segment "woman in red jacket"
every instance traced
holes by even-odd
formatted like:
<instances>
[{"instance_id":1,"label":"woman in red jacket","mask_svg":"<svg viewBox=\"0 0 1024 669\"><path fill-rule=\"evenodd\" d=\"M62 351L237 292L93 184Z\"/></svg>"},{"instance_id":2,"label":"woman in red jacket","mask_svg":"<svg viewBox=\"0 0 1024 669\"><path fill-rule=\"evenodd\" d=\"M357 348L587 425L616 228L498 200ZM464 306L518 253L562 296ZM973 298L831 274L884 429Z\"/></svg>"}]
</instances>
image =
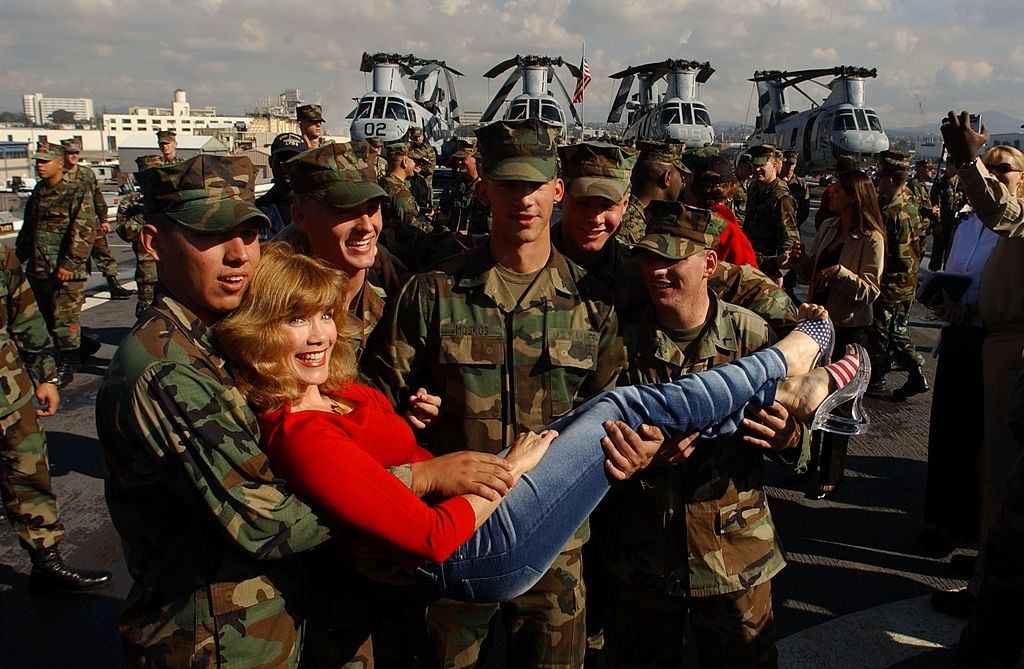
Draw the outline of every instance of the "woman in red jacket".
<instances>
[{"instance_id":1,"label":"woman in red jacket","mask_svg":"<svg viewBox=\"0 0 1024 669\"><path fill-rule=\"evenodd\" d=\"M739 185L735 177L735 172L732 162L722 156L711 156L700 161L694 170L693 185L694 206L709 209L725 221L726 225L715 250L719 260L738 265L746 264L758 269L755 252L750 241L742 230L734 212L726 203L731 202Z\"/></svg>"}]
</instances>

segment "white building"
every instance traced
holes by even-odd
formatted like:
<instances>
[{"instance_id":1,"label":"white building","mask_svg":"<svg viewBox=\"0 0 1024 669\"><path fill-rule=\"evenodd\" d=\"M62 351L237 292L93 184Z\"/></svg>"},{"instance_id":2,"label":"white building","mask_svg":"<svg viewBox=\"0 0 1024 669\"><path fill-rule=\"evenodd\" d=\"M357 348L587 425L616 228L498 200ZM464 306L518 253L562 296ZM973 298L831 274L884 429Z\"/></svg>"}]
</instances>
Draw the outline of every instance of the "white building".
<instances>
[{"instance_id":1,"label":"white building","mask_svg":"<svg viewBox=\"0 0 1024 669\"><path fill-rule=\"evenodd\" d=\"M180 89L175 91L171 108L145 107L131 107L128 114L103 114L102 129L109 135L115 136L127 133L154 133L161 130L172 130L180 134L191 134L202 129L243 129L248 126L249 120L248 116L217 116L215 107L192 107L187 100L186 92Z\"/></svg>"},{"instance_id":2,"label":"white building","mask_svg":"<svg viewBox=\"0 0 1024 669\"><path fill-rule=\"evenodd\" d=\"M1006 133L994 134L990 136L990 143L992 146L1003 145L1015 147L1015 148L1024 150L1024 132L1014 132L1012 133Z\"/></svg>"},{"instance_id":3,"label":"white building","mask_svg":"<svg viewBox=\"0 0 1024 669\"><path fill-rule=\"evenodd\" d=\"M40 125L50 122L50 115L55 111L62 109L73 113L76 121L83 122L88 122L92 120L94 112L93 101L88 98L56 98L46 97L41 93L37 92L23 96L23 109L26 116L34 123Z\"/></svg>"}]
</instances>

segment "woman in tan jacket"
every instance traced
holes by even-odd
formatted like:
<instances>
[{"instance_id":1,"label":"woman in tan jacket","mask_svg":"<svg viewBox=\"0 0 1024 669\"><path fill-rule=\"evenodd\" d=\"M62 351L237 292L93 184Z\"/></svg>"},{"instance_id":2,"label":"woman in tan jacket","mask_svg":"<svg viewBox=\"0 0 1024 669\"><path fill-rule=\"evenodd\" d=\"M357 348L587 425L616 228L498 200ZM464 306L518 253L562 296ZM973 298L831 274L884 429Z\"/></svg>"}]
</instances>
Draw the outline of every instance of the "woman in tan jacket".
<instances>
[{"instance_id":1,"label":"woman in tan jacket","mask_svg":"<svg viewBox=\"0 0 1024 669\"><path fill-rule=\"evenodd\" d=\"M807 301L825 306L834 322L837 332L835 354L841 356L847 344L866 344L867 330L873 320L872 303L878 295L884 254L884 229L876 192L869 178L861 170L849 170L838 175L830 206L839 215L825 220L817 231L808 255L792 261L796 271L809 282ZM810 473L818 472L817 487L807 494L811 499L821 499L831 494L842 479L848 438L836 435L816 433L811 450Z\"/></svg>"}]
</instances>

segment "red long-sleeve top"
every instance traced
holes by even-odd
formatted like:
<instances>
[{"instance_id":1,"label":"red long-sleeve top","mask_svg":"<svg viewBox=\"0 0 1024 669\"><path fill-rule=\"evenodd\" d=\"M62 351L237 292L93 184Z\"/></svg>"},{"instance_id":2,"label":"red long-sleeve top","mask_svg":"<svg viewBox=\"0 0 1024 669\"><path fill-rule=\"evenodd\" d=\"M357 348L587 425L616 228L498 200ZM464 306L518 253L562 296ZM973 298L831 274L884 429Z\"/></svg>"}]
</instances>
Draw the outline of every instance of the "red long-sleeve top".
<instances>
[{"instance_id":1,"label":"red long-sleeve top","mask_svg":"<svg viewBox=\"0 0 1024 669\"><path fill-rule=\"evenodd\" d=\"M751 242L742 230L732 209L722 203L717 203L712 206L712 210L726 221L726 226L721 235L716 251L718 259L737 265L747 264L758 270L756 255Z\"/></svg>"},{"instance_id":2,"label":"red long-sleeve top","mask_svg":"<svg viewBox=\"0 0 1024 669\"><path fill-rule=\"evenodd\" d=\"M357 384L350 384L334 396L354 409L347 414L310 410L293 413L288 406L258 415L262 436L262 446L274 471L304 500L323 509L334 518L408 554L424 560L442 561L471 536L475 527L475 514L469 502L460 495L429 506L384 468L429 459L431 454L417 445L411 429L379 391Z\"/></svg>"}]
</instances>

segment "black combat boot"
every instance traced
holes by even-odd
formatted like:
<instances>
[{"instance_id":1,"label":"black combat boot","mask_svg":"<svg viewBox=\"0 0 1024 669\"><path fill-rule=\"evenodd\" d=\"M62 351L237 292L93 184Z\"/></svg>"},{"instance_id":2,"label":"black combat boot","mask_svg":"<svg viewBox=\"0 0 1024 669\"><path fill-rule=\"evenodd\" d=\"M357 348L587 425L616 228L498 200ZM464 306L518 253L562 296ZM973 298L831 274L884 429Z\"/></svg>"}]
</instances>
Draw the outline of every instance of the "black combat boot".
<instances>
[{"instance_id":1,"label":"black combat boot","mask_svg":"<svg viewBox=\"0 0 1024 669\"><path fill-rule=\"evenodd\" d=\"M78 366L80 359L80 349L60 350L57 368L57 384L58 388L62 388L66 386L73 380L73 376Z\"/></svg>"},{"instance_id":2,"label":"black combat boot","mask_svg":"<svg viewBox=\"0 0 1024 669\"><path fill-rule=\"evenodd\" d=\"M110 294L112 300L123 300L135 294L135 291L124 287L120 284L116 276L108 276L106 278Z\"/></svg>"},{"instance_id":3,"label":"black combat boot","mask_svg":"<svg viewBox=\"0 0 1024 669\"><path fill-rule=\"evenodd\" d=\"M104 586L110 582L111 576L110 572L82 570L70 567L64 561L56 547L31 552L32 568L30 575L30 588L33 593L76 592L93 590Z\"/></svg>"},{"instance_id":4,"label":"black combat boot","mask_svg":"<svg viewBox=\"0 0 1024 669\"><path fill-rule=\"evenodd\" d=\"M929 386L924 374L921 366L915 366L910 369L908 373L908 380L899 388L893 391L893 400L901 402L914 395L923 393L929 390Z\"/></svg>"},{"instance_id":5,"label":"black combat boot","mask_svg":"<svg viewBox=\"0 0 1024 669\"><path fill-rule=\"evenodd\" d=\"M75 370L80 370L89 359L100 350L102 343L97 339L82 334L81 338L79 363Z\"/></svg>"}]
</instances>

